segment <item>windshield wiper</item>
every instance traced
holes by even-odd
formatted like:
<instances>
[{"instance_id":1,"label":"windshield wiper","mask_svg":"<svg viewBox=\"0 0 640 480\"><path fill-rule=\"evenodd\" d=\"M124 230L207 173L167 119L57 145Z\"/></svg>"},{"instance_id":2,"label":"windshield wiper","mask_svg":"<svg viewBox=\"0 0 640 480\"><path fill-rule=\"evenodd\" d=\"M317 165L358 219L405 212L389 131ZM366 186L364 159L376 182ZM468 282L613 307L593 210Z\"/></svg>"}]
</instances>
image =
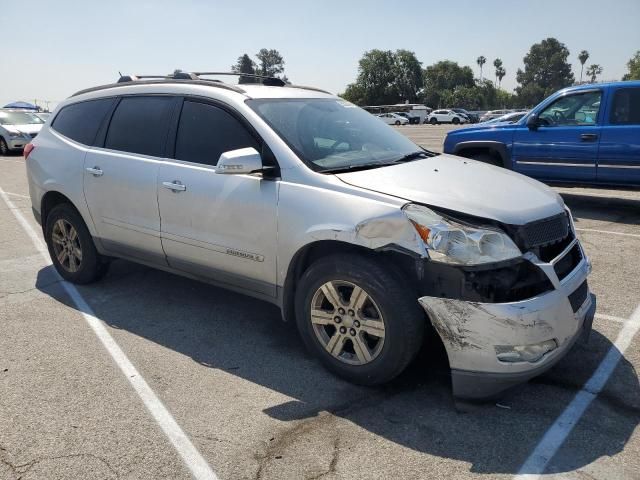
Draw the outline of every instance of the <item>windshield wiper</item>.
<instances>
[{"instance_id":1,"label":"windshield wiper","mask_svg":"<svg viewBox=\"0 0 640 480\"><path fill-rule=\"evenodd\" d=\"M323 173L343 173L376 168L389 165L389 163L373 162L371 163L358 164L325 169L324 169L319 172Z\"/></svg>"},{"instance_id":2,"label":"windshield wiper","mask_svg":"<svg viewBox=\"0 0 640 480\"><path fill-rule=\"evenodd\" d=\"M428 158L437 155L436 153L424 150L420 151L417 151L407 154L390 163L400 163L407 162L421 158Z\"/></svg>"}]
</instances>

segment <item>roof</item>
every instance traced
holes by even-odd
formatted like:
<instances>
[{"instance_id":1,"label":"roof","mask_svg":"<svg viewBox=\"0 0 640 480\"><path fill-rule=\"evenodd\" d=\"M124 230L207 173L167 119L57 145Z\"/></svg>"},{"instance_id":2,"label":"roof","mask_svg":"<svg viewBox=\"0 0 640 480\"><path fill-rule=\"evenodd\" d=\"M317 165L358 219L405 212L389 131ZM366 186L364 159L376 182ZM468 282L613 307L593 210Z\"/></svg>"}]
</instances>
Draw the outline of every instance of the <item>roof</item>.
<instances>
[{"instance_id":1,"label":"roof","mask_svg":"<svg viewBox=\"0 0 640 480\"><path fill-rule=\"evenodd\" d=\"M631 80L629 81L603 82L604 83L584 83L584 84L567 87L562 90L568 90L572 91L579 90L591 90L596 88L605 87L605 88L612 87L640 87L640 80Z\"/></svg>"}]
</instances>

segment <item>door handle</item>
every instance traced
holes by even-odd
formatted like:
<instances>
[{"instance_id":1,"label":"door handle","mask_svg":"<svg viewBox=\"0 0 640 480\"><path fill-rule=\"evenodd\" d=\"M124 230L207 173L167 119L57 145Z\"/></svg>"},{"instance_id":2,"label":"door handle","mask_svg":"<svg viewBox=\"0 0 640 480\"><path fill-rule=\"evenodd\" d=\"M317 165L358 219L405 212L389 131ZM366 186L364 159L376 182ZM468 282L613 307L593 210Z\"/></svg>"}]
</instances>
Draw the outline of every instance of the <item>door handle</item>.
<instances>
[{"instance_id":1,"label":"door handle","mask_svg":"<svg viewBox=\"0 0 640 480\"><path fill-rule=\"evenodd\" d=\"M172 181L174 182L161 182L164 187L169 189L175 192L184 191L186 191L186 185L182 184L180 181L176 180Z\"/></svg>"},{"instance_id":2,"label":"door handle","mask_svg":"<svg viewBox=\"0 0 640 480\"><path fill-rule=\"evenodd\" d=\"M584 133L580 135L581 140L584 141L593 141L597 140L598 136L597 134L593 133Z\"/></svg>"},{"instance_id":3,"label":"door handle","mask_svg":"<svg viewBox=\"0 0 640 480\"><path fill-rule=\"evenodd\" d=\"M93 175L94 177L98 177L103 175L103 170L101 170L99 166L93 166L95 167L90 167L86 168L86 172L87 171Z\"/></svg>"}]
</instances>

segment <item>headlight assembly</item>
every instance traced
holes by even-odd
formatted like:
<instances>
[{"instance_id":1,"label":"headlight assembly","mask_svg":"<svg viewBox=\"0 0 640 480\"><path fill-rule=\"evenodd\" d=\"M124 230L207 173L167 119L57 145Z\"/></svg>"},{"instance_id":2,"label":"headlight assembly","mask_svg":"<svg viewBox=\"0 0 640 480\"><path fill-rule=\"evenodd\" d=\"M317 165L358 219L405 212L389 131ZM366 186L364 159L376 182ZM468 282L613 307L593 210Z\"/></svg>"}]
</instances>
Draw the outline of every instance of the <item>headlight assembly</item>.
<instances>
[{"instance_id":1,"label":"headlight assembly","mask_svg":"<svg viewBox=\"0 0 640 480\"><path fill-rule=\"evenodd\" d=\"M484 227L480 228L462 224L446 218L427 208L419 205L409 204L403 210L405 214L412 223L425 245L432 260L450 264L469 265L474 265L497 262L514 258L521 256L521 252L511 239L502 231L496 228Z\"/></svg>"}]
</instances>

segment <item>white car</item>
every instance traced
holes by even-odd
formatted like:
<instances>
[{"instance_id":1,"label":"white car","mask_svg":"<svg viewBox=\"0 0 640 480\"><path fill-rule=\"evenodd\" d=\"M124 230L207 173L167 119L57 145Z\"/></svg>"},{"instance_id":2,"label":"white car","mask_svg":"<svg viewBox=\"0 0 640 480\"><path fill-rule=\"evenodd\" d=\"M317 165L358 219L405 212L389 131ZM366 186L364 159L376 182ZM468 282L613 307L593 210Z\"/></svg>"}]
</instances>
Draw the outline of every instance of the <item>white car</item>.
<instances>
[{"instance_id":1,"label":"white car","mask_svg":"<svg viewBox=\"0 0 640 480\"><path fill-rule=\"evenodd\" d=\"M27 144L39 133L42 126L45 122L33 113L22 110L4 109L0 109L0 155L6 155L13 151L22 151Z\"/></svg>"},{"instance_id":2,"label":"white car","mask_svg":"<svg viewBox=\"0 0 640 480\"><path fill-rule=\"evenodd\" d=\"M390 125L405 125L409 123L409 121L406 117L393 113L386 113L377 115L381 120Z\"/></svg>"},{"instance_id":3,"label":"white car","mask_svg":"<svg viewBox=\"0 0 640 480\"><path fill-rule=\"evenodd\" d=\"M461 124L468 123L469 119L462 114L457 113L452 110L442 109L440 110L436 110L427 116L425 123L435 124L444 123Z\"/></svg>"}]
</instances>

